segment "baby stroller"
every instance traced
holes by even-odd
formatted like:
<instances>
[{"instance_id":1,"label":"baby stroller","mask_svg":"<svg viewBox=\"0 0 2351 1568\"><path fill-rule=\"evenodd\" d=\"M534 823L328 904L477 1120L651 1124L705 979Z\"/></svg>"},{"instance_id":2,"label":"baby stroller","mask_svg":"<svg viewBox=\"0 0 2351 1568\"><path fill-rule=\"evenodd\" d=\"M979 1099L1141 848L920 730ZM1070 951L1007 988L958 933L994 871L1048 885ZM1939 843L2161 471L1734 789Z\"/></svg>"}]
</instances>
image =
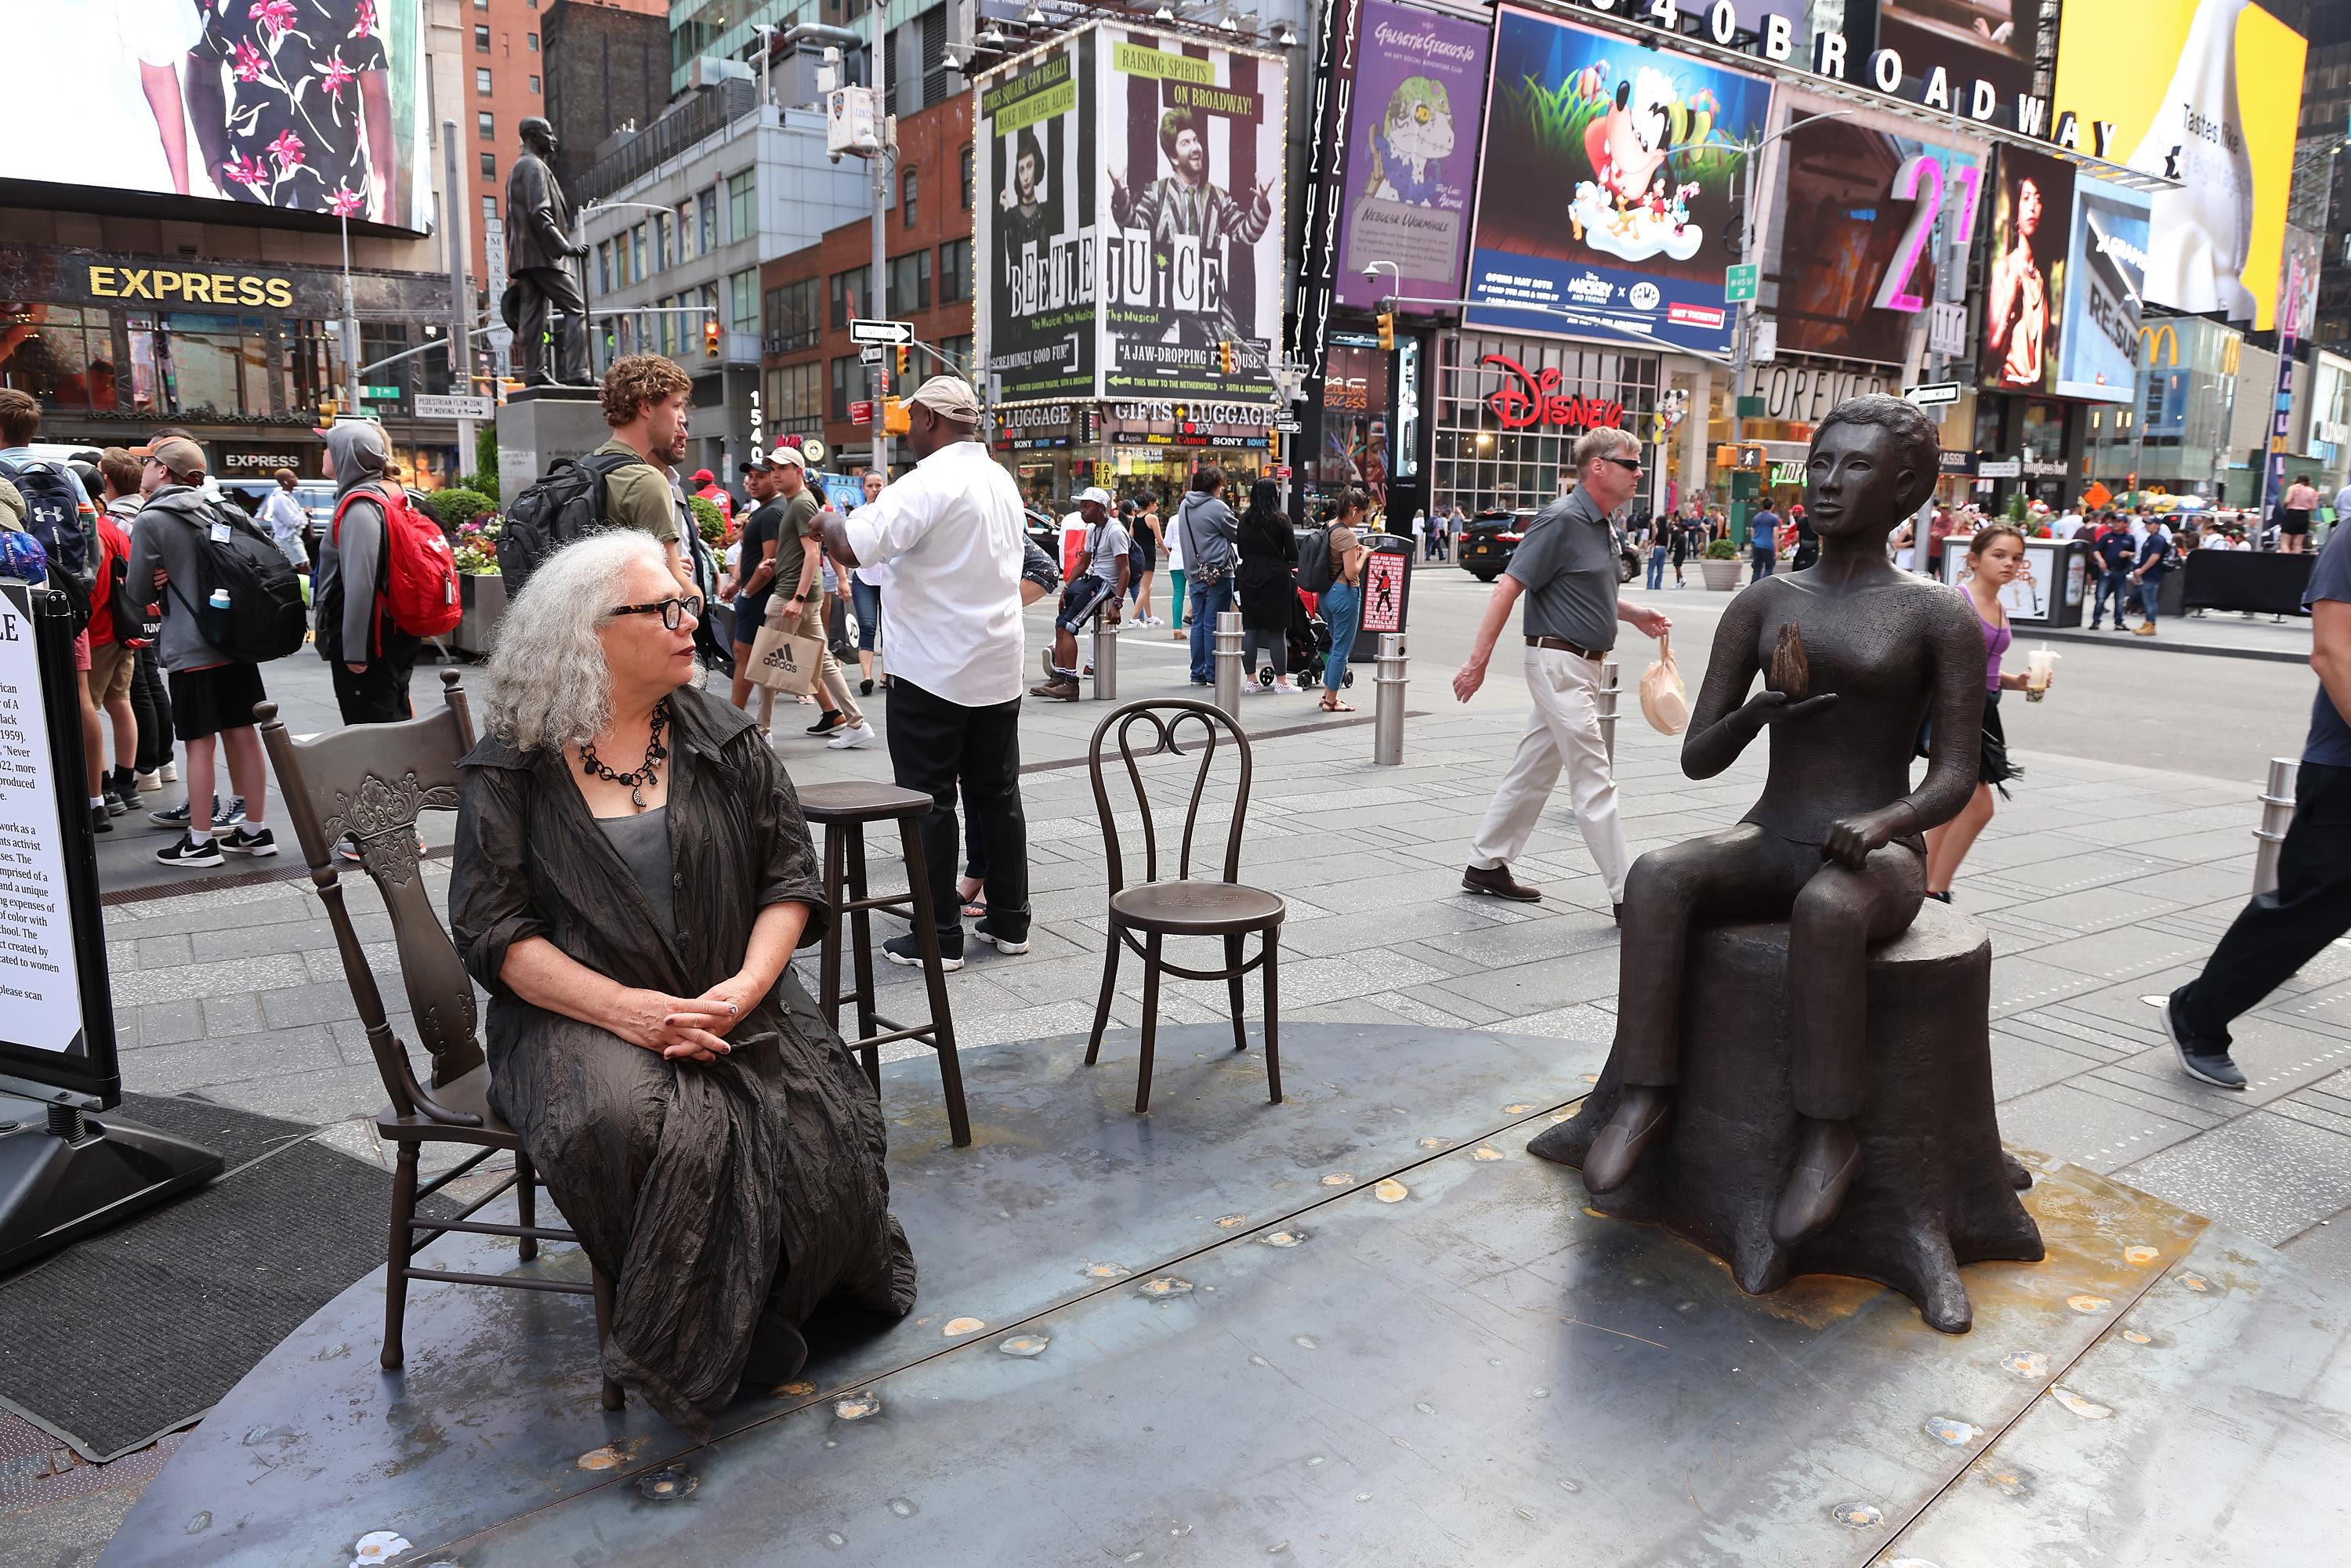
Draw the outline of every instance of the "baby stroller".
<instances>
[{"instance_id":1,"label":"baby stroller","mask_svg":"<svg viewBox=\"0 0 2351 1568\"><path fill-rule=\"evenodd\" d=\"M1304 596L1293 589L1291 621L1286 635L1286 659L1293 683L1303 685L1322 683L1333 640L1327 623L1313 611L1308 608ZM1257 673L1260 685L1270 686L1275 675L1270 666ZM1352 686L1353 670L1343 672L1341 685Z\"/></svg>"}]
</instances>

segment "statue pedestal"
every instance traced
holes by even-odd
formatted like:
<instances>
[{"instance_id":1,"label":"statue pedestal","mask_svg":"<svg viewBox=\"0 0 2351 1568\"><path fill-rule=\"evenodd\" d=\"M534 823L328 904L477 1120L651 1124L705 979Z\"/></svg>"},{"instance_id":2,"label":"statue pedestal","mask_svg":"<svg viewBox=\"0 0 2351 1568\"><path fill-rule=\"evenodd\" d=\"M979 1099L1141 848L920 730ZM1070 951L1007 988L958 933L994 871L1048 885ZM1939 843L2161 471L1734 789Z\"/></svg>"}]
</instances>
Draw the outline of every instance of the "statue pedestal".
<instances>
[{"instance_id":1,"label":"statue pedestal","mask_svg":"<svg viewBox=\"0 0 2351 1568\"><path fill-rule=\"evenodd\" d=\"M557 459L580 457L604 444L611 434L601 414L601 392L594 387L528 387L514 392L496 413L500 498L508 502L539 478Z\"/></svg>"},{"instance_id":2,"label":"statue pedestal","mask_svg":"<svg viewBox=\"0 0 2351 1568\"><path fill-rule=\"evenodd\" d=\"M1773 1208L1796 1152L1800 1123L1792 1104L1787 995L1788 927L1783 922L1703 929L1692 938L1683 1006L1681 1072L1673 1125L1620 1188L1590 1200L1599 1213L1661 1227L1725 1260L1738 1284L1751 1294L1773 1291L1799 1273L1843 1274L1875 1281L1910 1296L1932 1327L1966 1333L1973 1315L1957 1265L1983 1260L2041 1260L2043 1240L2017 1197L1995 1120L1987 1029L1991 948L1980 926L1932 900L1906 934L1871 953L1867 978L1871 1080L1868 1105L1855 1124L1865 1163L1834 1222L1792 1248L1776 1243L1769 1233ZM1577 1167L1617 1105L1621 1072L1614 1053L1579 1113L1532 1140L1531 1153Z\"/></svg>"}]
</instances>

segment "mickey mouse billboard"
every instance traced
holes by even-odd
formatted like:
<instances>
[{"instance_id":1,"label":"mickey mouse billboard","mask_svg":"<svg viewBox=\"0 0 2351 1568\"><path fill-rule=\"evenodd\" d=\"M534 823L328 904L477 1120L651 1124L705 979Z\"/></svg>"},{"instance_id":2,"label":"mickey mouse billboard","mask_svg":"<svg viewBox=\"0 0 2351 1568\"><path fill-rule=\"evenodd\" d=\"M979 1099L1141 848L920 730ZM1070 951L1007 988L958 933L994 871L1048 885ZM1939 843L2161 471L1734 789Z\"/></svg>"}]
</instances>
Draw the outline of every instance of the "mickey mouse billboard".
<instances>
[{"instance_id":1,"label":"mickey mouse billboard","mask_svg":"<svg viewBox=\"0 0 2351 1568\"><path fill-rule=\"evenodd\" d=\"M1518 331L1602 338L1728 354L1735 315L1723 298L1723 268L1740 258L1737 204L1743 193L1747 155L1740 147L1763 136L1771 100L1768 81L1507 5L1497 14L1468 298L1468 324Z\"/></svg>"}]
</instances>

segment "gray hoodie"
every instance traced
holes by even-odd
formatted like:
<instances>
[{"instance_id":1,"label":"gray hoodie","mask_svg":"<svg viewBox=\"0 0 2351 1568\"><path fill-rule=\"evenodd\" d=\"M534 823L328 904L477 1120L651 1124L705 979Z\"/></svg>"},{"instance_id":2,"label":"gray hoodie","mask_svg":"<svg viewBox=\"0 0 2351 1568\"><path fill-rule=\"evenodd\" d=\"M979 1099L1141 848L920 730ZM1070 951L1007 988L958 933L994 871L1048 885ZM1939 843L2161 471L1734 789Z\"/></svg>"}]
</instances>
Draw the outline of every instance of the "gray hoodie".
<instances>
[{"instance_id":1,"label":"gray hoodie","mask_svg":"<svg viewBox=\"0 0 2351 1568\"><path fill-rule=\"evenodd\" d=\"M155 594L164 612L157 655L168 672L181 673L231 662L201 636L195 623L192 601L183 603L200 579L200 548L210 521L210 507L200 489L172 484L157 490L140 511L131 528L131 547L127 580L135 592L145 589L159 568L168 576L170 586Z\"/></svg>"},{"instance_id":2,"label":"gray hoodie","mask_svg":"<svg viewBox=\"0 0 2351 1568\"><path fill-rule=\"evenodd\" d=\"M331 425L323 437L335 468L340 520L321 535L314 580L315 642L321 656L330 662L366 664L374 659L375 621L380 603L376 590L383 560L385 514L380 500L390 455L382 430L372 424L354 422ZM344 508L343 502L356 490L361 493ZM360 591L347 591L347 584L366 585Z\"/></svg>"},{"instance_id":3,"label":"gray hoodie","mask_svg":"<svg viewBox=\"0 0 2351 1568\"><path fill-rule=\"evenodd\" d=\"M1174 524L1189 580L1231 575L1237 561L1238 520L1218 497L1197 490L1186 492L1179 504Z\"/></svg>"}]
</instances>

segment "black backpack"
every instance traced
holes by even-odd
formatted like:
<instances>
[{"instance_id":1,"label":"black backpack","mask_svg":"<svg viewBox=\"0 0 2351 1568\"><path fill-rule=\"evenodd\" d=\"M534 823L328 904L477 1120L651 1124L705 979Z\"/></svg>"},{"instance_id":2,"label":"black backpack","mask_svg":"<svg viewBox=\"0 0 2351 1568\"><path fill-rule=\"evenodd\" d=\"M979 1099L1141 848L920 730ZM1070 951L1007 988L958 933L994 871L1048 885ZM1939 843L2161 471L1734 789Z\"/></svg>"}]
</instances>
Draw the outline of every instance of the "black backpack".
<instances>
[{"instance_id":1,"label":"black backpack","mask_svg":"<svg viewBox=\"0 0 2351 1568\"><path fill-rule=\"evenodd\" d=\"M90 618L93 580L89 546L73 477L60 462L36 459L21 463L0 461L0 476L13 484L26 501L25 528L43 546L48 563L47 584L66 594L77 634L87 628Z\"/></svg>"},{"instance_id":2,"label":"black backpack","mask_svg":"<svg viewBox=\"0 0 2351 1568\"><path fill-rule=\"evenodd\" d=\"M302 647L308 628L298 575L273 538L235 507L208 504L184 519L198 534L196 581L188 594L177 581L167 584L170 594L192 618L202 639L233 661L258 664L287 656ZM225 593L225 604L214 603L214 593Z\"/></svg>"},{"instance_id":3,"label":"black backpack","mask_svg":"<svg viewBox=\"0 0 2351 1568\"><path fill-rule=\"evenodd\" d=\"M605 478L621 468L644 460L635 455L598 452L575 459L558 459L543 478L526 488L507 507L497 547L500 571L509 599L520 591L543 561L568 545L605 530Z\"/></svg>"},{"instance_id":4,"label":"black backpack","mask_svg":"<svg viewBox=\"0 0 2351 1568\"><path fill-rule=\"evenodd\" d=\"M1332 586L1334 576L1330 556L1330 528L1326 526L1308 531L1301 546L1297 579L1299 588L1307 593L1322 594Z\"/></svg>"}]
</instances>

